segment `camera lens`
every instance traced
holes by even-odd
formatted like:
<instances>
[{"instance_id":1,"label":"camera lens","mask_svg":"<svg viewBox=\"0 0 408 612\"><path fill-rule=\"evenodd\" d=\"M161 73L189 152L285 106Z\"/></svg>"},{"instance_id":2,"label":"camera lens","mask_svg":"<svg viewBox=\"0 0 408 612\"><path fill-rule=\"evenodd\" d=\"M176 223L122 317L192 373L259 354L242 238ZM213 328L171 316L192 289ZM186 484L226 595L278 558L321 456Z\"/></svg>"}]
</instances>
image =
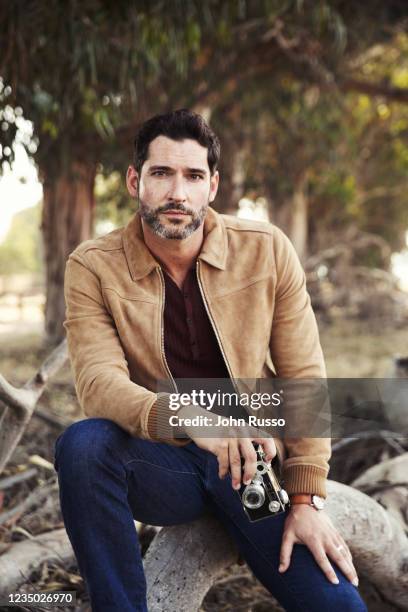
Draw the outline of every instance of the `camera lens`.
<instances>
[{"instance_id":1,"label":"camera lens","mask_svg":"<svg viewBox=\"0 0 408 612\"><path fill-rule=\"evenodd\" d=\"M265 495L264 490L262 486L257 484L252 484L247 486L243 493L242 497L242 501L245 506L250 509L256 509L262 506L265 500Z\"/></svg>"}]
</instances>

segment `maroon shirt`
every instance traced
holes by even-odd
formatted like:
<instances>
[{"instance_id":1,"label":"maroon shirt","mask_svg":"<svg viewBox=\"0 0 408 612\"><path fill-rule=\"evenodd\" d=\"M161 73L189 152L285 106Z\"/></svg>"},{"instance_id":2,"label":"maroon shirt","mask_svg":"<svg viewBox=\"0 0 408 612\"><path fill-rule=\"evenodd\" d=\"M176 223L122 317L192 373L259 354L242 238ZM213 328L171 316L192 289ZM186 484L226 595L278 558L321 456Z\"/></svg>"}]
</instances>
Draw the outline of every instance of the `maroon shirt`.
<instances>
[{"instance_id":1,"label":"maroon shirt","mask_svg":"<svg viewBox=\"0 0 408 612\"><path fill-rule=\"evenodd\" d=\"M202 298L195 268L191 268L188 273L181 290L168 274L164 272L165 288L164 331L164 338L165 356L173 378L218 378L229 379L229 374L210 321Z\"/></svg>"},{"instance_id":2,"label":"maroon shirt","mask_svg":"<svg viewBox=\"0 0 408 612\"><path fill-rule=\"evenodd\" d=\"M230 379L229 373L202 298L195 268L190 269L181 290L164 270L165 292L164 323L164 347L166 360L171 373L177 384L177 392L182 393L189 393L194 389L203 389L208 392L234 392L234 388ZM170 427L167 419L158 419L157 405L154 405L149 413L148 428L152 437L157 437L161 439L172 438L177 428ZM230 412L230 408L216 405L212 411L227 416ZM234 415L244 417L246 413L244 409L238 407L234 409ZM199 384L195 383L195 379L208 379Z\"/></svg>"}]
</instances>

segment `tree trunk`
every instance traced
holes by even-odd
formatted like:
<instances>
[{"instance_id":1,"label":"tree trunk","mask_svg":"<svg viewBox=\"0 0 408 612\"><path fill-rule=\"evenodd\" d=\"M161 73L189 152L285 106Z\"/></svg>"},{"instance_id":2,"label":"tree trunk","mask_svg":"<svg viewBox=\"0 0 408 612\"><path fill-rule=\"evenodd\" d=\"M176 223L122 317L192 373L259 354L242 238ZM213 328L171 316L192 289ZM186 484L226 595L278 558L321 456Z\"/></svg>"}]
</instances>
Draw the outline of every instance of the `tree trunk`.
<instances>
[{"instance_id":1,"label":"tree trunk","mask_svg":"<svg viewBox=\"0 0 408 612\"><path fill-rule=\"evenodd\" d=\"M237 130L237 126L241 125L241 109L239 104L235 103L230 103L223 107L217 109L217 113L212 115L213 123L213 127L220 138L221 146L221 151L219 167L220 181L217 196L214 203L215 209L220 213L231 214L233 215L237 213L239 200L243 197L245 188L245 172L244 167L245 153L245 136L241 128Z\"/></svg>"},{"instance_id":2,"label":"tree trunk","mask_svg":"<svg viewBox=\"0 0 408 612\"><path fill-rule=\"evenodd\" d=\"M65 265L68 256L78 244L91 237L93 225L95 166L74 162L68 170L54 180L45 177L44 186L44 197L41 230L42 229L46 279L45 331L47 344L55 346L63 337L63 321L65 317L65 308L63 288Z\"/></svg>"},{"instance_id":3,"label":"tree trunk","mask_svg":"<svg viewBox=\"0 0 408 612\"><path fill-rule=\"evenodd\" d=\"M292 201L291 227L290 238L295 248L300 259L304 261L307 255L308 221L308 201L306 193L307 181L306 176L302 176L300 180L296 183Z\"/></svg>"},{"instance_id":4,"label":"tree trunk","mask_svg":"<svg viewBox=\"0 0 408 612\"><path fill-rule=\"evenodd\" d=\"M271 202L270 211L271 222L278 226L289 238L294 246L301 261L305 261L308 249L308 200L307 193L308 175L307 171L294 180L293 190L291 194L281 202L274 202L273 192L269 197Z\"/></svg>"},{"instance_id":5,"label":"tree trunk","mask_svg":"<svg viewBox=\"0 0 408 612\"><path fill-rule=\"evenodd\" d=\"M239 150L236 142L228 142L224 139L222 145L222 157L220 161L220 183L214 206L217 212L227 214L236 214L238 210L238 204L244 193L244 180L245 178L243 170L243 152Z\"/></svg>"},{"instance_id":6,"label":"tree trunk","mask_svg":"<svg viewBox=\"0 0 408 612\"><path fill-rule=\"evenodd\" d=\"M273 194L271 194L270 197L269 213L270 219L273 224L277 226L288 236L290 236L291 230L291 218L292 198L286 199L282 202L277 203L274 199Z\"/></svg>"}]
</instances>

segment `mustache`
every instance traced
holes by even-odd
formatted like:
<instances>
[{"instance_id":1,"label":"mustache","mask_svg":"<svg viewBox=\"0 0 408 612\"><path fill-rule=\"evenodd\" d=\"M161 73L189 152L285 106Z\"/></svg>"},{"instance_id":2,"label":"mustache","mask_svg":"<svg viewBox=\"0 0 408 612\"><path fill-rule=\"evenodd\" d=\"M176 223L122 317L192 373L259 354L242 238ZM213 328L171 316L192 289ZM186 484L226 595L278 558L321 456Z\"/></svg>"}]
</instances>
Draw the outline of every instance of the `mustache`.
<instances>
[{"instance_id":1,"label":"mustache","mask_svg":"<svg viewBox=\"0 0 408 612\"><path fill-rule=\"evenodd\" d=\"M173 203L169 203L164 205L156 209L155 211L156 215L158 213L166 212L170 210L175 210L186 213L187 214L193 214L192 211L180 203Z\"/></svg>"}]
</instances>

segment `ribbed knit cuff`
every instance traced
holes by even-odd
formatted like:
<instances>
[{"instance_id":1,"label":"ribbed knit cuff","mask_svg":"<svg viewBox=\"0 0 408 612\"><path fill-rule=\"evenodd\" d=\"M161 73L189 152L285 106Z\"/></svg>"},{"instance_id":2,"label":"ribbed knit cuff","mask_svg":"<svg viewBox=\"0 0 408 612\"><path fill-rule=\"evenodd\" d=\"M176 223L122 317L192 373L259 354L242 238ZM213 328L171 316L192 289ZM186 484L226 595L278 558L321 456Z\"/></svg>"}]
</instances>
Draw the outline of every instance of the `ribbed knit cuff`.
<instances>
[{"instance_id":1,"label":"ribbed knit cuff","mask_svg":"<svg viewBox=\"0 0 408 612\"><path fill-rule=\"evenodd\" d=\"M326 489L326 485L327 475L325 470L317 466L296 464L287 466L283 465L283 472L284 488L288 494L302 493L315 494L326 499L327 494Z\"/></svg>"},{"instance_id":2,"label":"ribbed knit cuff","mask_svg":"<svg viewBox=\"0 0 408 612\"><path fill-rule=\"evenodd\" d=\"M153 405L148 414L147 427L149 436L156 441L165 442L177 446L183 446L192 441L180 427L170 425L169 418L173 415L177 414L177 410L170 410L169 406L170 402L170 394L166 393L158 393L157 400Z\"/></svg>"}]
</instances>

